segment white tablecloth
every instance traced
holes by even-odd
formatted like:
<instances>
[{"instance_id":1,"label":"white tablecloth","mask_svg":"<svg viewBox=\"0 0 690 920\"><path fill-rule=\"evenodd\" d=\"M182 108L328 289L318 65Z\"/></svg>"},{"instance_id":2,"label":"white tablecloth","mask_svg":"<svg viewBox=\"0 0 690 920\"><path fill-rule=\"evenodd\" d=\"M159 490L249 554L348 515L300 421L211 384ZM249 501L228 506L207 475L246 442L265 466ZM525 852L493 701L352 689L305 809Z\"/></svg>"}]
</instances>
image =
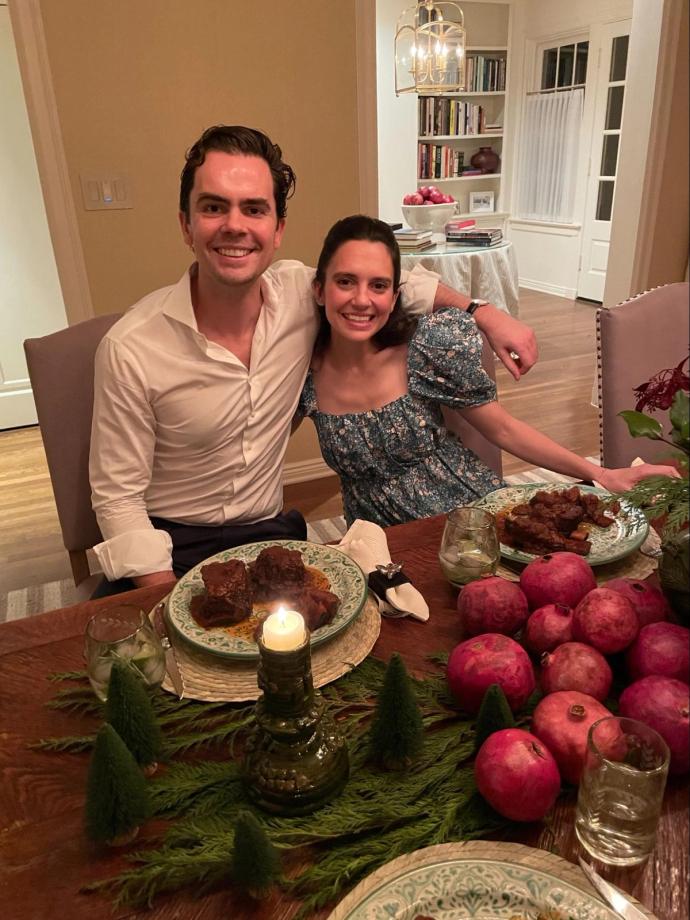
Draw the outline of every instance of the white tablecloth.
<instances>
[{"instance_id":1,"label":"white tablecloth","mask_svg":"<svg viewBox=\"0 0 690 920\"><path fill-rule=\"evenodd\" d=\"M439 274L445 284L475 299L486 300L513 316L518 317L518 274L516 260L512 243L506 241L494 247L479 249L460 249L444 242L425 252L402 254L402 268L409 269L418 264Z\"/></svg>"}]
</instances>

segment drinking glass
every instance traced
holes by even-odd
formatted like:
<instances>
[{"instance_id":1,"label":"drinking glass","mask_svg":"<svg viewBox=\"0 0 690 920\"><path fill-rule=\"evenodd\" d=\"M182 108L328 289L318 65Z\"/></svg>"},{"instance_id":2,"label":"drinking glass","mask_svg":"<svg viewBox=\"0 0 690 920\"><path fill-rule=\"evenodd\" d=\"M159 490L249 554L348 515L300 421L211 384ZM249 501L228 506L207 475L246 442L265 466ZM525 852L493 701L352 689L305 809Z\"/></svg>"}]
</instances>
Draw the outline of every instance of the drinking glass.
<instances>
[{"instance_id":1,"label":"drinking glass","mask_svg":"<svg viewBox=\"0 0 690 920\"><path fill-rule=\"evenodd\" d=\"M576 813L576 833L583 847L595 858L607 864L629 866L643 862L653 850L669 764L669 749L661 736L647 725L632 719L612 716L601 719L592 725L588 734L585 763L579 790Z\"/></svg>"},{"instance_id":2,"label":"drinking glass","mask_svg":"<svg viewBox=\"0 0 690 920\"><path fill-rule=\"evenodd\" d=\"M104 702L107 698L107 690L113 662L120 660L142 677L146 685L152 688L161 685L165 672L165 654L160 642L143 610L132 605L120 605L95 614L87 624L84 652L89 680L96 695Z\"/></svg>"},{"instance_id":3,"label":"drinking glass","mask_svg":"<svg viewBox=\"0 0 690 920\"><path fill-rule=\"evenodd\" d=\"M494 516L483 509L469 506L457 508L448 513L439 553L439 561L445 577L455 586L462 586L486 574L494 574L497 568L500 552Z\"/></svg>"}]
</instances>

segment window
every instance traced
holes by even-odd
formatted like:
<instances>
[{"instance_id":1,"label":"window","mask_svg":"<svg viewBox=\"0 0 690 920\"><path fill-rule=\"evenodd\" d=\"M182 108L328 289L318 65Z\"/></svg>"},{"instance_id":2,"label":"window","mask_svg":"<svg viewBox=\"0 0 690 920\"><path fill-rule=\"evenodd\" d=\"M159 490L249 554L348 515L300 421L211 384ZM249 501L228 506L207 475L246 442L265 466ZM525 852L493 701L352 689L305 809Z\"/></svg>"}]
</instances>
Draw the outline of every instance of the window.
<instances>
[{"instance_id":1,"label":"window","mask_svg":"<svg viewBox=\"0 0 690 920\"><path fill-rule=\"evenodd\" d=\"M611 61L608 79L608 91L601 161L599 171L599 184L595 217L597 221L611 221L618 156L627 65L629 36L623 35L613 38L611 53Z\"/></svg>"},{"instance_id":2,"label":"window","mask_svg":"<svg viewBox=\"0 0 690 920\"><path fill-rule=\"evenodd\" d=\"M541 78L539 92L552 92L575 88L585 87L589 44L587 40L574 40L570 39L561 44L551 46L542 50Z\"/></svg>"}]
</instances>

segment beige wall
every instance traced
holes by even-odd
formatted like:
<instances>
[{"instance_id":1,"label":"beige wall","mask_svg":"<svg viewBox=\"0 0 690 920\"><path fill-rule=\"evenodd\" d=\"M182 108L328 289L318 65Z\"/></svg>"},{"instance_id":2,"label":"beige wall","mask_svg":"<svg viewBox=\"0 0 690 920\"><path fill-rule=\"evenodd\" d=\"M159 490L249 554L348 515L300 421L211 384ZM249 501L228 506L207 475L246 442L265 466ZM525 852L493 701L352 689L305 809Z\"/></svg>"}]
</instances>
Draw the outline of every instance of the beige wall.
<instances>
[{"instance_id":1,"label":"beige wall","mask_svg":"<svg viewBox=\"0 0 690 920\"><path fill-rule=\"evenodd\" d=\"M95 312L102 314L122 310L149 291L178 279L190 260L177 226L178 181L185 151L206 126L217 123L244 124L260 128L282 146L285 158L297 172L297 193L288 208L288 226L280 255L313 263L325 231L336 218L358 210L359 195L355 42L355 0L326 3L321 0L265 0L257 7L230 0L122 0L40 0L60 123ZM82 206L79 174L104 172L126 173L130 178L134 206L131 210L87 211ZM287 461L319 456L311 425L302 428L291 443Z\"/></svg>"}]
</instances>

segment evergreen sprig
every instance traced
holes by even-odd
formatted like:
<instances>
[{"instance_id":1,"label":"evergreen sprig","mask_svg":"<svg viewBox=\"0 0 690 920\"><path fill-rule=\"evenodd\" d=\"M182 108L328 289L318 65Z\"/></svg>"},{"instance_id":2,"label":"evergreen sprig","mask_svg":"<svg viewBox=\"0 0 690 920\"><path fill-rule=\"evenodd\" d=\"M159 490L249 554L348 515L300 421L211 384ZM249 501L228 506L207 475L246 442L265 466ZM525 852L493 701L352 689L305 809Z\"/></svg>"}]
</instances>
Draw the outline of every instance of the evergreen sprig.
<instances>
[{"instance_id":1,"label":"evergreen sprig","mask_svg":"<svg viewBox=\"0 0 690 920\"><path fill-rule=\"evenodd\" d=\"M294 853L301 870L289 880L281 876L277 884L303 899L302 917L331 902L369 872L400 854L443 841L481 836L505 823L484 806L476 791L471 760L475 746L474 723L456 710L442 673L422 681L407 677L416 697L424 735L424 745L406 771L394 774L372 763L369 734L378 691L384 678L385 664L371 658L322 692L340 727L349 734L351 776L343 792L312 816L280 817L256 812L246 796L238 763L227 759L227 746L245 737L254 707L177 700L163 693L154 696L153 704L164 734L164 753L175 758L162 774L146 783L153 814L166 819L169 826L159 845L126 856L132 867L116 877L89 887L111 895L118 905L151 904L158 894L189 886L200 892L231 881L236 822L243 811L251 811L271 843L294 866ZM313 850L313 861L305 867L303 847ZM184 754L194 749L194 762L184 762ZM63 699L83 688L67 689ZM212 759L201 759L204 749Z\"/></svg>"}]
</instances>

